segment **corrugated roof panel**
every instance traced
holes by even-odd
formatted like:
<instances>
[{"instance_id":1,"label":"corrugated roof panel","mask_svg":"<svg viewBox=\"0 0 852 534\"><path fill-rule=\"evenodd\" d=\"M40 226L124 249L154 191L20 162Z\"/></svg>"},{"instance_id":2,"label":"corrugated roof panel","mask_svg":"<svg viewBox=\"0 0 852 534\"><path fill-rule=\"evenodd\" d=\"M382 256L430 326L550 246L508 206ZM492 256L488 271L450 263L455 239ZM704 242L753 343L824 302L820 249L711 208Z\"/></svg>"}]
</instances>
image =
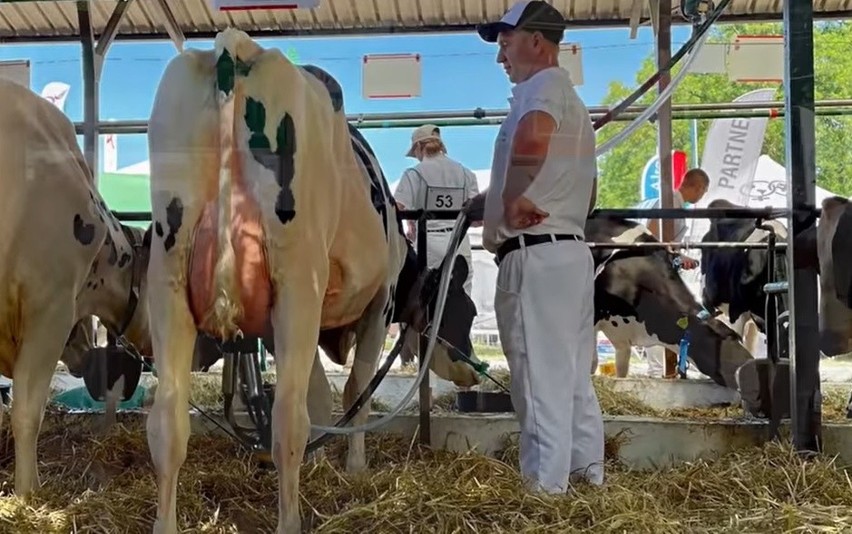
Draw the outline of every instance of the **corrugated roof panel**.
<instances>
[{"instance_id":1,"label":"corrugated roof panel","mask_svg":"<svg viewBox=\"0 0 852 534\"><path fill-rule=\"evenodd\" d=\"M174 16L187 38L199 37L210 38L212 33L232 25L253 34L271 37L290 33L311 34L348 33L387 31L399 32L453 30L472 31L474 24L496 19L511 5L511 0L320 0L320 7L310 10L237 11L224 13L213 9L209 0L168 0ZM76 3L69 1L42 1L0 3L0 38L8 41L70 38L78 34ZM627 25L634 0L551 0L571 21L579 25ZM132 0L119 29L119 36L167 38L164 17L157 0ZM732 0L726 14L726 20L765 18L778 18L782 12L783 0ZM814 0L816 14L852 17L852 0ZM96 34L101 33L116 4L116 0L91 1L93 22ZM642 20L649 18L647 2L642 0Z\"/></svg>"}]
</instances>

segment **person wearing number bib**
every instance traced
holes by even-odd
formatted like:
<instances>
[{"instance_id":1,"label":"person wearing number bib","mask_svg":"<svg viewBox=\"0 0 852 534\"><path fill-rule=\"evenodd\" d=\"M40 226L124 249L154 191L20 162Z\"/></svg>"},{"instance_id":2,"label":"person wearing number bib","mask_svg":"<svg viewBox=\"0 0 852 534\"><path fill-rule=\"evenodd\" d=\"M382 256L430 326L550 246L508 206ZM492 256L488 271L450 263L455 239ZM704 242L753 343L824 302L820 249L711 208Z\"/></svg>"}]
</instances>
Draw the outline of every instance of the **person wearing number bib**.
<instances>
[{"instance_id":1,"label":"person wearing number bib","mask_svg":"<svg viewBox=\"0 0 852 534\"><path fill-rule=\"evenodd\" d=\"M412 136L412 143L406 156L418 158L420 163L404 172L395 192L395 196L399 209L406 210L426 209L432 211L442 210L458 212L468 199L476 196L479 192L475 174L463 165L447 156L447 150L440 136L440 129L431 123L416 129ZM446 254L454 224L454 220L429 220L427 224L427 266L432 269L438 266ZM464 285L465 293L471 294L473 273L470 240L466 235L459 246L459 253L468 264L468 276ZM416 221L408 221L408 237L416 244Z\"/></svg>"},{"instance_id":2,"label":"person wearing number bib","mask_svg":"<svg viewBox=\"0 0 852 534\"><path fill-rule=\"evenodd\" d=\"M404 172L394 194L399 210L413 210L426 209L432 211L443 210L460 211L464 202L479 193L475 173L447 156L447 150L440 136L440 130L436 125L426 124L416 129L412 134L410 147L406 155L418 159L420 163ZM454 220L429 220L427 224L427 267L436 268L446 255L454 224ZM461 256L468 265L468 274L463 287L468 296L472 291L473 266L469 236L465 236L460 244L455 261ZM418 338L412 332L405 341L400 360L404 366L411 365L418 350ZM416 244L416 221L407 221L408 228L407 237ZM471 357L475 353L471 346ZM470 226L480 226L479 222Z\"/></svg>"},{"instance_id":3,"label":"person wearing number bib","mask_svg":"<svg viewBox=\"0 0 852 534\"><path fill-rule=\"evenodd\" d=\"M499 267L494 305L501 343L511 372L511 397L520 425L520 472L533 492L566 493L574 482L583 479L595 485L604 483L604 436L602 415L589 372L597 342L594 327L594 272L592 254L585 240L585 223L596 197L595 135L587 108L576 93L568 72L558 65L559 44L564 34L565 19L557 9L543 1L522 1L513 5L499 22L480 25L477 32L487 42L498 43L497 59L514 84L509 112L496 138L489 189L465 207L472 218L483 210L483 247L496 254Z\"/></svg>"}]
</instances>

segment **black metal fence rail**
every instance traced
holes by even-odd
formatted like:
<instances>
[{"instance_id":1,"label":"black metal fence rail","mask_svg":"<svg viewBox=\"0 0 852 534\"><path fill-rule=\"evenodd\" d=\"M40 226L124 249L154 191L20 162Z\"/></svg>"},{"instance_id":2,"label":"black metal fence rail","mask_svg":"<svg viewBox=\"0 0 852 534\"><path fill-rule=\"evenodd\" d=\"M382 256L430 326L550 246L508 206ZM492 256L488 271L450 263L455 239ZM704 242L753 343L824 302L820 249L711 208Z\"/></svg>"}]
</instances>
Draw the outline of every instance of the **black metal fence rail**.
<instances>
[{"instance_id":1,"label":"black metal fence rail","mask_svg":"<svg viewBox=\"0 0 852 534\"><path fill-rule=\"evenodd\" d=\"M791 210L784 208L768 208L661 208L639 209L635 208L615 209L597 209L590 212L589 219L611 218L634 219L720 219L726 218L737 219L785 219L791 214ZM460 212L456 210L439 211L413 210L405 210L399 212L401 220L417 220L424 216L432 220L455 220ZM119 220L126 222L140 222L151 221L152 213L147 211L126 212L112 211ZM821 216L821 209L814 207L812 211L817 216Z\"/></svg>"}]
</instances>

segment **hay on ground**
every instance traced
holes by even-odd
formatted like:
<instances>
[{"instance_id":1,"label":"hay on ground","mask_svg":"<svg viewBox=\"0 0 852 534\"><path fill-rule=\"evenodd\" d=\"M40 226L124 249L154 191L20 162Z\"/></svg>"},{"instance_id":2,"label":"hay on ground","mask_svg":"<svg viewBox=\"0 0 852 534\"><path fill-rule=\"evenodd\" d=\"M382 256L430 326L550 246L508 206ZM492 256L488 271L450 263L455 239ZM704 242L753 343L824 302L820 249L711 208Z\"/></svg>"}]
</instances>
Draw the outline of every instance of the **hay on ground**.
<instances>
[{"instance_id":1,"label":"hay on ground","mask_svg":"<svg viewBox=\"0 0 852 534\"><path fill-rule=\"evenodd\" d=\"M356 476L344 473L344 440L336 439L327 449L327 457L304 465L301 475L302 508L307 532L344 533L363 531L382 533L421 531L511 533L528 532L761 532L842 531L852 522L852 487L846 473L825 457L804 464L787 447L771 444L734 453L712 461L698 461L659 471L635 472L610 462L604 487L579 485L569 497L535 496L523 491L517 468L517 449L510 444L500 459L430 450L407 439L373 434L366 437L370 471ZM14 469L12 440L8 437L0 454L0 466L6 483L0 495L0 533L151 532L156 509L156 488L142 420L120 415L121 423L105 436L92 435L86 417L48 414L39 446L40 472L44 485L28 504L10 495ZM277 484L274 471L260 469L225 437L193 435L179 481L178 508L181 533L273 532L276 523Z\"/></svg>"}]
</instances>

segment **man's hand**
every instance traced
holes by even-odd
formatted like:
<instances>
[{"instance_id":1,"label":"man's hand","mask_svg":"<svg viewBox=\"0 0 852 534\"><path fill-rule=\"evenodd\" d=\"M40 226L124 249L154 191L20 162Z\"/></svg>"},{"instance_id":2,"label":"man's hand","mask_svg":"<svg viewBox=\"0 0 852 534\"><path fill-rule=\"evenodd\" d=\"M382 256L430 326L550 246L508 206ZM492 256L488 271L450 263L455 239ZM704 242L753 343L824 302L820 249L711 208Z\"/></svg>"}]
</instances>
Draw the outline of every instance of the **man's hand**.
<instances>
[{"instance_id":1,"label":"man's hand","mask_svg":"<svg viewBox=\"0 0 852 534\"><path fill-rule=\"evenodd\" d=\"M688 257L680 254L681 264L681 268L685 270L691 270L697 268L699 264L697 260Z\"/></svg>"},{"instance_id":2,"label":"man's hand","mask_svg":"<svg viewBox=\"0 0 852 534\"><path fill-rule=\"evenodd\" d=\"M525 229L539 224L550 214L538 208L533 202L523 196L519 196L515 200L504 203L505 218L508 226L514 229Z\"/></svg>"}]
</instances>

